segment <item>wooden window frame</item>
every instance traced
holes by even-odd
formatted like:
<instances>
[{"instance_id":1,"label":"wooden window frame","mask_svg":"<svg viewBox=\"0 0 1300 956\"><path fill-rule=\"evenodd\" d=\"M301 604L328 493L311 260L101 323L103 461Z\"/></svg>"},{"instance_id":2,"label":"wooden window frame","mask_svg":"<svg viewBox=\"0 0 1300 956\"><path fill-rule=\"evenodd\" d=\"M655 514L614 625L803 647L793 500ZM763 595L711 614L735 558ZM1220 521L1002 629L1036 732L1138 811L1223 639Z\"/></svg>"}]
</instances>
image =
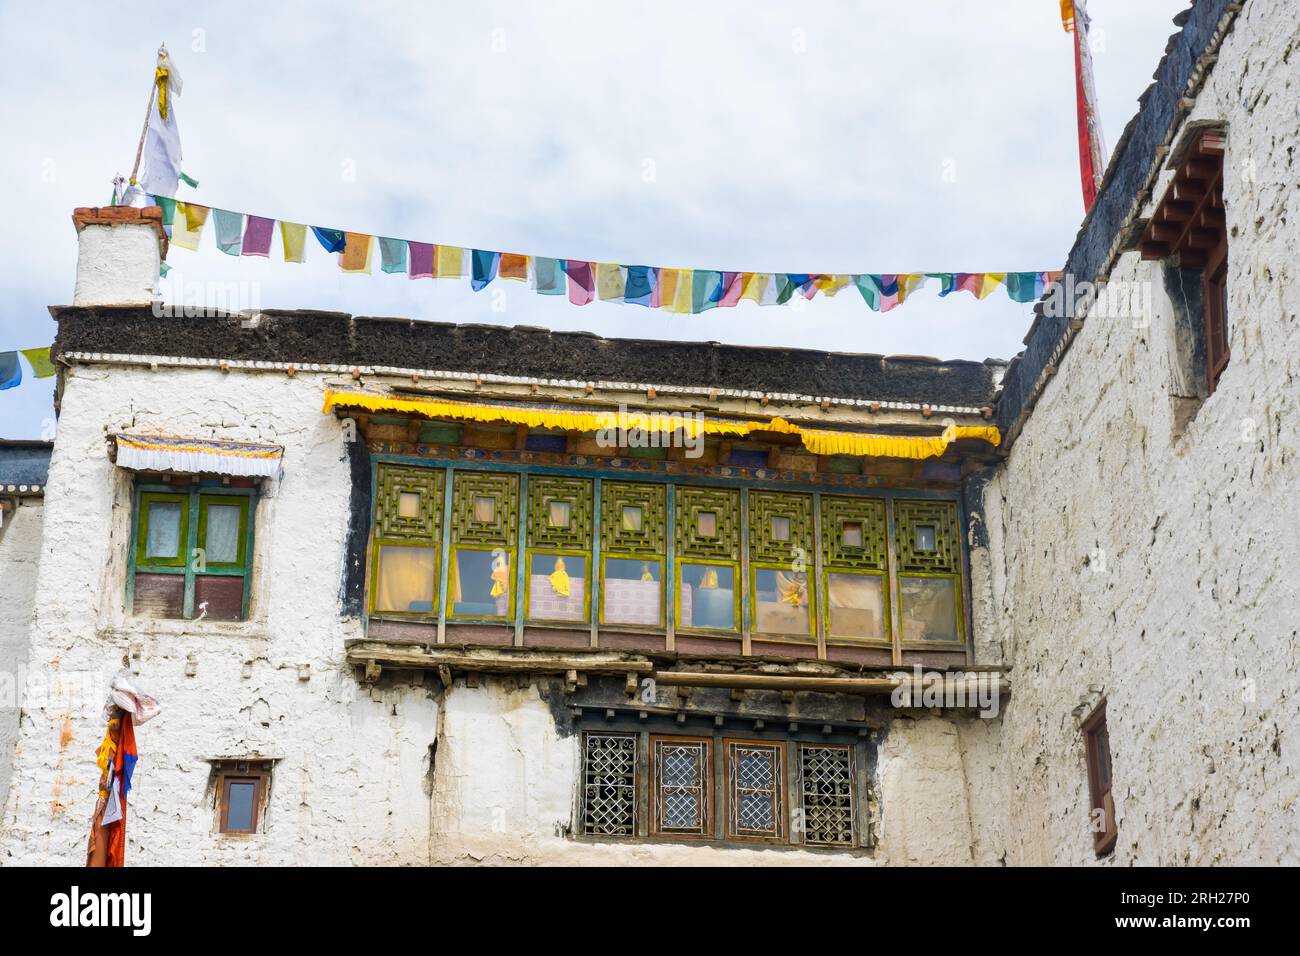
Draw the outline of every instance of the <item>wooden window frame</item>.
<instances>
[{"instance_id":1,"label":"wooden window frame","mask_svg":"<svg viewBox=\"0 0 1300 956\"><path fill-rule=\"evenodd\" d=\"M197 579L201 577L239 577L243 583L240 613L237 618L214 619L228 622L248 620L250 606L255 516L258 493L256 487L235 487L218 480L196 480L187 485L164 483L154 477L136 480L133 498L127 579L125 593L125 610L128 615L138 616L134 609L137 574L157 574L184 577L184 597L181 617L158 617L162 620L193 620L196 615L195 599ZM208 507L212 504L237 503L241 509L238 549L239 558L236 562L206 563L204 572L195 571L193 557L196 548L203 547L206 541L206 518ZM150 559L145 555L149 509L154 502L173 500L181 503L181 561Z\"/></svg>"},{"instance_id":2,"label":"wooden window frame","mask_svg":"<svg viewBox=\"0 0 1300 956\"><path fill-rule=\"evenodd\" d=\"M1104 700L1081 726L1085 746L1089 791L1089 828L1093 835L1094 851L1098 859L1112 852L1117 842L1118 831L1113 798L1113 768L1109 743L1109 733L1106 718L1106 704ZM1103 814L1104 828L1098 831L1093 825L1093 819L1099 810Z\"/></svg>"},{"instance_id":3,"label":"wooden window frame","mask_svg":"<svg viewBox=\"0 0 1300 956\"><path fill-rule=\"evenodd\" d=\"M651 807L650 832L652 836L692 840L706 840L715 838L714 804L715 794L713 739L706 736L651 734L649 740L649 761L648 768L649 792ZM660 745L692 745L701 747L702 755L700 762L700 788L702 800L700 827L698 832L684 829L665 829L661 819Z\"/></svg>"},{"instance_id":4,"label":"wooden window frame","mask_svg":"<svg viewBox=\"0 0 1300 956\"><path fill-rule=\"evenodd\" d=\"M222 765L218 772L216 787L216 809L217 831L220 835L241 836L251 836L260 833L264 818L264 804L269 791L271 769L256 762L232 762ZM253 782L254 787L249 828L230 828L229 823L229 789L232 784Z\"/></svg>"},{"instance_id":5,"label":"wooden window frame","mask_svg":"<svg viewBox=\"0 0 1300 956\"><path fill-rule=\"evenodd\" d=\"M789 813L787 802L788 782L785 757L786 746L775 741L728 737L723 740L726 794L726 839L736 841L782 844L786 842ZM775 828L773 833L742 832L738 822L739 798L740 788L736 773L737 768L736 749L769 750L773 753L774 777L774 788L771 801Z\"/></svg>"}]
</instances>

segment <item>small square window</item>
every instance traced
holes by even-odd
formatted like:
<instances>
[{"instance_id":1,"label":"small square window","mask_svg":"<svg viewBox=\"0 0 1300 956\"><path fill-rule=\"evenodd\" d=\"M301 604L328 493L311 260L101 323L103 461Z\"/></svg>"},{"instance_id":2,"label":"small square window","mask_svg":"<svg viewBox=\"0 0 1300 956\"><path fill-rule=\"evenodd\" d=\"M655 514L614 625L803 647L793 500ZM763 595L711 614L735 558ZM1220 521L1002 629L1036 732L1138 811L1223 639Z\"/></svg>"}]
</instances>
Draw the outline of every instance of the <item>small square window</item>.
<instances>
[{"instance_id":1,"label":"small square window","mask_svg":"<svg viewBox=\"0 0 1300 956\"><path fill-rule=\"evenodd\" d=\"M622 530L630 532L640 532L642 528L643 515L642 508L638 506L623 506L621 513L621 520Z\"/></svg>"},{"instance_id":2,"label":"small square window","mask_svg":"<svg viewBox=\"0 0 1300 956\"><path fill-rule=\"evenodd\" d=\"M713 511L699 511L697 514L697 534L703 538L716 538L718 533L717 528L717 513Z\"/></svg>"},{"instance_id":3,"label":"small square window","mask_svg":"<svg viewBox=\"0 0 1300 956\"><path fill-rule=\"evenodd\" d=\"M861 522L847 522L842 525L842 544L846 547L850 547L859 548L863 546L863 527Z\"/></svg>"},{"instance_id":4,"label":"small square window","mask_svg":"<svg viewBox=\"0 0 1300 956\"><path fill-rule=\"evenodd\" d=\"M570 528L570 502L562 500L552 500L549 504L549 513L548 517L550 526L554 528Z\"/></svg>"},{"instance_id":5,"label":"small square window","mask_svg":"<svg viewBox=\"0 0 1300 956\"><path fill-rule=\"evenodd\" d=\"M475 522L485 524L491 523L494 519L495 511L495 499L491 496L474 496L473 517Z\"/></svg>"},{"instance_id":6,"label":"small square window","mask_svg":"<svg viewBox=\"0 0 1300 956\"><path fill-rule=\"evenodd\" d=\"M398 517L406 519L415 519L419 517L420 507L420 495L415 492L400 492L398 498Z\"/></svg>"},{"instance_id":7,"label":"small square window","mask_svg":"<svg viewBox=\"0 0 1300 956\"><path fill-rule=\"evenodd\" d=\"M931 525L919 525L916 529L916 540L915 545L917 550L921 552L934 552L936 549L936 536L935 527Z\"/></svg>"},{"instance_id":8,"label":"small square window","mask_svg":"<svg viewBox=\"0 0 1300 956\"><path fill-rule=\"evenodd\" d=\"M772 540L778 542L789 542L791 539L791 523L789 517L776 515L771 517L770 527Z\"/></svg>"},{"instance_id":9,"label":"small square window","mask_svg":"<svg viewBox=\"0 0 1300 956\"><path fill-rule=\"evenodd\" d=\"M218 777L217 796L217 819L219 832L230 834L253 834L259 831L270 775L269 764L262 762L227 761L222 763L222 769Z\"/></svg>"}]
</instances>

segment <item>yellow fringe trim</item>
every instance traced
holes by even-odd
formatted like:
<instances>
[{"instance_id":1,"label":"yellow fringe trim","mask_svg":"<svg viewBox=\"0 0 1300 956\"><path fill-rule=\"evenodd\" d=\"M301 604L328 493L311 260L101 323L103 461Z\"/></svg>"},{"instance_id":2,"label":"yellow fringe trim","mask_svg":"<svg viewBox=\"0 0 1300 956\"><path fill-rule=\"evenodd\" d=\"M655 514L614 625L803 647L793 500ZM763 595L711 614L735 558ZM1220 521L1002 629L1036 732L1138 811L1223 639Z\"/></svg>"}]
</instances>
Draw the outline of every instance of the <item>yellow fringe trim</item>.
<instances>
[{"instance_id":1,"label":"yellow fringe trim","mask_svg":"<svg viewBox=\"0 0 1300 956\"><path fill-rule=\"evenodd\" d=\"M953 441L964 438L981 439L995 446L1000 444L1000 430L994 426L948 426L940 436L905 436L818 430L795 425L777 416L767 421L739 421L679 414L637 411L610 411L592 412L501 404L482 404L418 397L410 397L345 390L326 389L323 412L329 413L336 408L362 409L374 412L414 413L431 418L481 422L496 422L583 432L617 428L671 433L681 430L686 436L713 435L746 436L760 431L799 435L805 448L814 454L919 459L941 456Z\"/></svg>"}]
</instances>

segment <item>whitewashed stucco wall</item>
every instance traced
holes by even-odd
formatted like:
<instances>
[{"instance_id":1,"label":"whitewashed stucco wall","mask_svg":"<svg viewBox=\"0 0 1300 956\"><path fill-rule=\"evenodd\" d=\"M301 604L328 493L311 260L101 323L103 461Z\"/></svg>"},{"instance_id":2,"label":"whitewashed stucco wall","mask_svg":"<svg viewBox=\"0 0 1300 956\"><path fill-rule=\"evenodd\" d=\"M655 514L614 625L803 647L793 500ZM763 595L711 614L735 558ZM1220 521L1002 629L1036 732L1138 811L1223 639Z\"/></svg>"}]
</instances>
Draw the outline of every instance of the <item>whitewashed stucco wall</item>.
<instances>
[{"instance_id":1,"label":"whitewashed stucco wall","mask_svg":"<svg viewBox=\"0 0 1300 956\"><path fill-rule=\"evenodd\" d=\"M19 863L77 863L83 861L96 780L93 754L104 731L101 709L108 681L128 649L136 657L141 681L164 703L162 715L139 729L140 766L131 802L129 861L136 863L423 863L428 857L427 777L430 748L436 739L437 704L423 687L358 688L343 660L344 642L360 625L338 617L350 481L341 423L320 413L321 382L305 377L97 366L69 369L47 487L45 531L36 594L29 667L52 691L30 696L10 798L0 819L0 860ZM106 458L105 434L118 429L283 444L285 479L257 506L254 596L250 622L128 622L122 606L130 511L130 478ZM252 839L214 835L208 758L255 755L277 758L265 831ZM300 666L309 665L309 680L300 680ZM197 674L184 675L191 655Z\"/></svg>"},{"instance_id":2,"label":"whitewashed stucco wall","mask_svg":"<svg viewBox=\"0 0 1300 956\"><path fill-rule=\"evenodd\" d=\"M1016 864L1092 862L1083 744L1072 709L1107 696L1119 840L1111 862L1117 865L1300 863L1300 651L1300 550L1295 513L1300 477L1300 271L1295 262L1300 243L1300 70L1300 34L1292 4L1278 0L1252 0L1244 6L1189 119L1228 121L1225 196L1230 241L1228 286L1231 359L1217 390L1181 428L1172 402L1174 313L1157 264L1124 254L1110 279L1150 284L1152 321L1090 317L1070 348L985 498L990 550L977 557L983 640L1013 661L1014 691L1001 732L1009 792L1008 861ZM1158 201L1172 174L1164 172L1153 193Z\"/></svg>"},{"instance_id":3,"label":"whitewashed stucco wall","mask_svg":"<svg viewBox=\"0 0 1300 956\"><path fill-rule=\"evenodd\" d=\"M38 498L24 498L17 509L7 516L0 532L0 807L4 806L8 792L17 742L20 710L18 693L25 677L43 517L43 501Z\"/></svg>"}]
</instances>

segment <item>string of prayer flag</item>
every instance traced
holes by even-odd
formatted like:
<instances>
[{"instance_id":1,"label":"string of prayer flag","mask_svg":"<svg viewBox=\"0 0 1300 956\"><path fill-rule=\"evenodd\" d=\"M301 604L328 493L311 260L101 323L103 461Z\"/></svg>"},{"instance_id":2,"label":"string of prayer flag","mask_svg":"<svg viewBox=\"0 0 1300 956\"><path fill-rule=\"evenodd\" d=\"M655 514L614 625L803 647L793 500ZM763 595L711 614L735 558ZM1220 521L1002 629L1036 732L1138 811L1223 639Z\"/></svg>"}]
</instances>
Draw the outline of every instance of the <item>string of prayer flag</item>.
<instances>
[{"instance_id":1,"label":"string of prayer flag","mask_svg":"<svg viewBox=\"0 0 1300 956\"><path fill-rule=\"evenodd\" d=\"M903 304L933 280L938 280L940 297L966 291L981 301L1002 285L1013 302L1035 302L1061 274L1057 272L924 272L892 274L759 273L636 265L553 258L414 241L312 225L306 225L153 196L163 211L163 223L175 246L195 252L208 219L215 222L217 248L227 255L269 257L278 220L284 261L304 263L308 228L325 251L336 255L344 273L371 273L376 248L381 273L406 275L412 279L469 279L472 291L481 291L498 280L525 281L537 294L562 296L579 308L597 300L657 309L674 314L699 314L717 308L733 308L746 300L761 306L785 305L797 299L810 300L820 294L829 298L854 288L871 311L885 313Z\"/></svg>"},{"instance_id":2,"label":"string of prayer flag","mask_svg":"<svg viewBox=\"0 0 1300 956\"><path fill-rule=\"evenodd\" d=\"M19 359L20 355L28 361L34 378L39 379L47 378L56 374L57 370L50 357L50 346L0 352L0 391L14 388L20 385L23 379L23 370Z\"/></svg>"}]
</instances>

